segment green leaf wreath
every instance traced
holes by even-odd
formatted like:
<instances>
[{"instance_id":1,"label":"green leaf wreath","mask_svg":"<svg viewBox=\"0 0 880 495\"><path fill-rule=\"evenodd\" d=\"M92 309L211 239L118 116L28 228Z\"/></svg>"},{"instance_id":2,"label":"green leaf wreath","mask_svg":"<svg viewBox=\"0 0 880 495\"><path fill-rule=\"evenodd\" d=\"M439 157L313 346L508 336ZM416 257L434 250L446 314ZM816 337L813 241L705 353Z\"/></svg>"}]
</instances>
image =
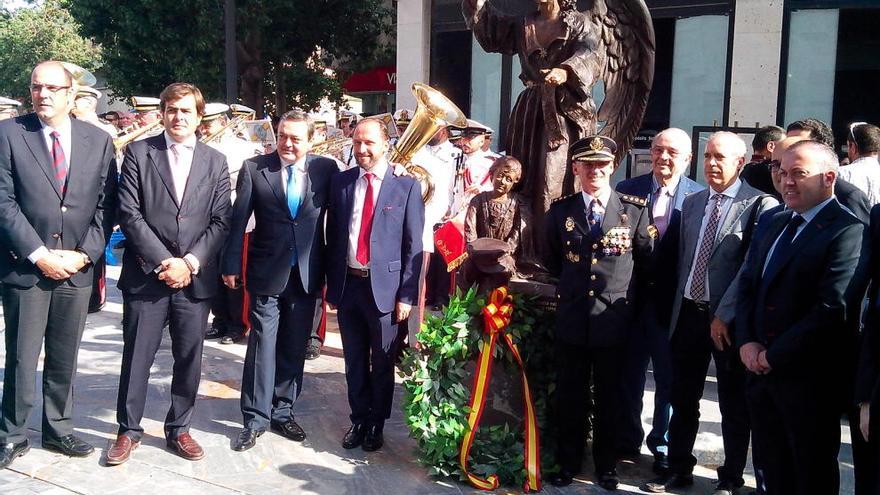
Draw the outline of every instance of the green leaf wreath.
<instances>
[{"instance_id":1,"label":"green leaf wreath","mask_svg":"<svg viewBox=\"0 0 880 495\"><path fill-rule=\"evenodd\" d=\"M418 339L422 349L407 349L399 367L404 378L404 410L411 437L417 441L419 450L418 461L428 468L431 475L466 479L459 463L459 450L467 425L468 406L473 377L467 366L476 359L484 336L481 312L486 303L485 295L479 295L473 287L465 293L457 292L440 316L426 314ZM518 346L523 359L534 400L540 435L542 476L555 471L555 439L547 426L548 405L553 391L552 351L553 317L545 303L532 296L513 294L514 313L507 331ZM469 460L472 473L482 477L495 473L504 486L522 486L526 476L523 464L523 431L522 424L480 425ZM517 366L509 350L496 344L494 353L495 365L515 371Z\"/></svg>"}]
</instances>

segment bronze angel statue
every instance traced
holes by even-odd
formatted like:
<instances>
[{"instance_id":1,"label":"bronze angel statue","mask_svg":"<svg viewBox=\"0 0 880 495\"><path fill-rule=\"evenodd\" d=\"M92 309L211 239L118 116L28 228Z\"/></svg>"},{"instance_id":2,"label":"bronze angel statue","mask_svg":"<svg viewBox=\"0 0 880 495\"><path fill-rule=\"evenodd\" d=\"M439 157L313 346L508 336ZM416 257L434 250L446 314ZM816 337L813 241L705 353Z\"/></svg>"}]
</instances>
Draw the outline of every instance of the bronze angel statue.
<instances>
[{"instance_id":1,"label":"bronze angel statue","mask_svg":"<svg viewBox=\"0 0 880 495\"><path fill-rule=\"evenodd\" d=\"M507 152L522 162L524 170L521 192L531 201L534 214L533 229L536 238L543 238L542 217L554 199L574 191L575 185L571 168L567 166L568 145L580 138L595 133L599 122L606 123L599 133L614 139L618 146L618 158L626 154L641 125L653 79L655 40L650 14L643 0L594 0L590 10L577 11L576 0L534 0L537 10L526 16L513 16L500 12L485 0L462 0L462 10L467 24L484 51L518 55L522 71L519 77L526 87L519 96L512 110L506 131ZM605 95L601 108L597 109L592 96L592 86L599 80L604 81Z\"/></svg>"}]
</instances>

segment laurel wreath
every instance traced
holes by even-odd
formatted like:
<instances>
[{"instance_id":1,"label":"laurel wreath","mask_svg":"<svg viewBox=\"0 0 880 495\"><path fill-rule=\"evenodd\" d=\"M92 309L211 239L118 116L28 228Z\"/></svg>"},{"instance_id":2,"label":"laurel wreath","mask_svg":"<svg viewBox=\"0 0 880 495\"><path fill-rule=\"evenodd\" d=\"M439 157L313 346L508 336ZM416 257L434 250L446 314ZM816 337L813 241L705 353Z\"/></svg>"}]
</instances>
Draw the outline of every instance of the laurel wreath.
<instances>
[{"instance_id":1,"label":"laurel wreath","mask_svg":"<svg viewBox=\"0 0 880 495\"><path fill-rule=\"evenodd\" d=\"M428 469L430 475L466 480L458 459L461 442L467 427L468 404L473 377L467 366L475 360L484 336L480 311L486 305L485 295L478 296L474 288L464 292L457 292L440 316L427 315L418 337L421 349L407 349L399 367L404 383L403 409L410 434L418 443L418 461ZM508 332L520 348L533 396L540 433L541 464L544 477L555 470L555 435L548 427L548 408L554 386L554 374L552 370L553 334L553 316L536 297L514 294L514 310ZM472 473L484 477L495 473L504 486L522 486L526 476L523 466L523 430L521 424L504 424L479 427L469 461ZM495 366L503 366L509 371L518 372L510 351L497 345L494 352Z\"/></svg>"}]
</instances>

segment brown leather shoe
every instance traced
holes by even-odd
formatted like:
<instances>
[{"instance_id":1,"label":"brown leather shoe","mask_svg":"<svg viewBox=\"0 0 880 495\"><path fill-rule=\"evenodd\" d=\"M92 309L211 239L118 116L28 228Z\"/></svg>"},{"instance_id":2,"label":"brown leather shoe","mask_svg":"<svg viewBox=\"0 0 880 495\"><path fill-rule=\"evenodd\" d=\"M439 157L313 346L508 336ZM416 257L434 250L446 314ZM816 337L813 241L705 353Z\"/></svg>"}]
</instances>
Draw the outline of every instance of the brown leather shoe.
<instances>
[{"instance_id":1,"label":"brown leather shoe","mask_svg":"<svg viewBox=\"0 0 880 495\"><path fill-rule=\"evenodd\" d=\"M119 435L113 444L108 448L106 455L106 465L111 466L122 464L128 460L132 451L136 449L140 444L140 441L135 441L130 437L126 435Z\"/></svg>"},{"instance_id":2,"label":"brown leather shoe","mask_svg":"<svg viewBox=\"0 0 880 495\"><path fill-rule=\"evenodd\" d=\"M188 432L183 432L174 439L168 440L167 443L168 447L185 459L193 461L202 459L205 455L204 451L200 445L192 438Z\"/></svg>"}]
</instances>

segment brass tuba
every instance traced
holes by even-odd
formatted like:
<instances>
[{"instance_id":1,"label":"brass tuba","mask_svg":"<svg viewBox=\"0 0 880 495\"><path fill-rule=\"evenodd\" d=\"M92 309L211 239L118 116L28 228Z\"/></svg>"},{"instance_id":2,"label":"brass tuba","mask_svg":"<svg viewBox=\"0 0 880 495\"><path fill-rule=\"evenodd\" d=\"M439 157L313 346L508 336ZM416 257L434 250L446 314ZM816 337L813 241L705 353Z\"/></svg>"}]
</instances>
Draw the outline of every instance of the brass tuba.
<instances>
[{"instance_id":1,"label":"brass tuba","mask_svg":"<svg viewBox=\"0 0 880 495\"><path fill-rule=\"evenodd\" d=\"M389 162L403 165L409 175L416 179L422 187L422 196L423 202L427 203L433 195L434 185L429 172L424 168L411 162L412 156L428 142L441 127L451 125L462 127L467 126L465 114L450 100L437 90L421 83L413 83L412 90L417 102L417 107L410 123L393 148L389 158Z\"/></svg>"}]
</instances>

